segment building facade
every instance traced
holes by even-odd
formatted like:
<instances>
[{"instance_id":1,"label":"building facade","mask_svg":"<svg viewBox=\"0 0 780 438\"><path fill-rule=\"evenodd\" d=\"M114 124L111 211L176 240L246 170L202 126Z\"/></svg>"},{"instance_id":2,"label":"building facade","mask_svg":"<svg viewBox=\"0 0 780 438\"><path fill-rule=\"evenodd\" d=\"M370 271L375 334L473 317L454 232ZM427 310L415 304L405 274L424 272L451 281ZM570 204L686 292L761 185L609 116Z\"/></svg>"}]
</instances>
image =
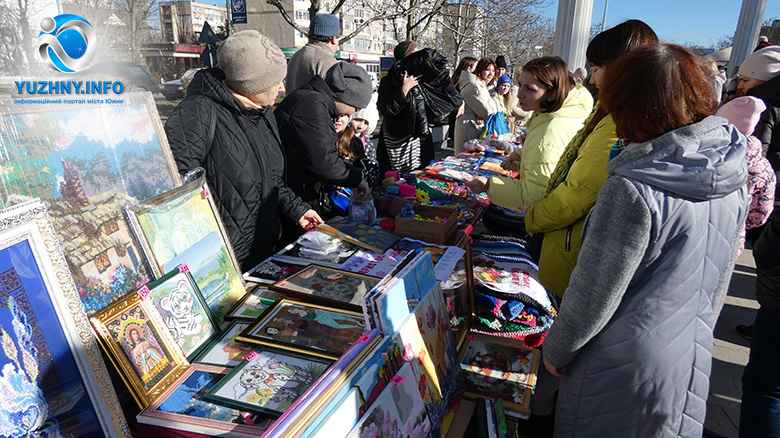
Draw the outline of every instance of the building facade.
<instances>
[{"instance_id":1,"label":"building facade","mask_svg":"<svg viewBox=\"0 0 780 438\"><path fill-rule=\"evenodd\" d=\"M187 44L196 42L206 21L216 31L224 27L227 19L227 8L191 1L159 2L159 14L163 41Z\"/></svg>"}]
</instances>

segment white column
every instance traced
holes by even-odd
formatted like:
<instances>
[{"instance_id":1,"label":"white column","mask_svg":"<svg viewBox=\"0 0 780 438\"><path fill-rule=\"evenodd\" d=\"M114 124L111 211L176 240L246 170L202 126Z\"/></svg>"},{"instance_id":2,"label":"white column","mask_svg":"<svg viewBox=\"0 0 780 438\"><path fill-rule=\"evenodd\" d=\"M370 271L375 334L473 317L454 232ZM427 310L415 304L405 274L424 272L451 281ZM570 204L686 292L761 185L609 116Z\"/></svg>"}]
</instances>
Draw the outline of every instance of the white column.
<instances>
[{"instance_id":1,"label":"white column","mask_svg":"<svg viewBox=\"0 0 780 438\"><path fill-rule=\"evenodd\" d=\"M767 0L743 0L738 22L733 41L732 50L728 66L728 74L731 75L734 68L740 64L753 51L757 44L761 26L767 2Z\"/></svg>"},{"instance_id":2,"label":"white column","mask_svg":"<svg viewBox=\"0 0 780 438\"><path fill-rule=\"evenodd\" d=\"M592 17L593 0L559 0L555 37L554 55L559 56L568 64L570 72L579 67L584 67L586 62L586 50L588 42Z\"/></svg>"}]
</instances>

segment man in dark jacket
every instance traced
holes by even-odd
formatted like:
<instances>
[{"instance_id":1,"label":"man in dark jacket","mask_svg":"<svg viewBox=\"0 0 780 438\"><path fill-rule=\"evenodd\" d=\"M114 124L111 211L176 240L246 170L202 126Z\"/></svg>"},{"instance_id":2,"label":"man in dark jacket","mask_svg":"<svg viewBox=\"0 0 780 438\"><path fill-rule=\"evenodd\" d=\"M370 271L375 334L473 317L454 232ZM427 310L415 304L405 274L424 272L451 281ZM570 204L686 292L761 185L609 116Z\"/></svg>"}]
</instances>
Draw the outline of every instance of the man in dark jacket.
<instances>
[{"instance_id":1,"label":"man in dark jacket","mask_svg":"<svg viewBox=\"0 0 780 438\"><path fill-rule=\"evenodd\" d=\"M426 166L434 157L434 147L429 125L434 119L442 120L461 106L462 99L450 79L446 59L433 49L420 49L416 42L405 41L395 46L394 55L397 61L379 83L377 107L384 119L380 132L377 156L381 174L389 170L405 173Z\"/></svg>"},{"instance_id":2,"label":"man in dark jacket","mask_svg":"<svg viewBox=\"0 0 780 438\"><path fill-rule=\"evenodd\" d=\"M327 71L324 79L315 75L309 83L290 94L278 105L275 112L282 144L286 154L288 186L326 220L333 215L329 194L329 187L357 188L362 196L368 188L362 171L339 157L336 147L337 135L333 122L341 116L350 115L369 104L372 92L370 77L362 67L343 62L339 62Z\"/></svg>"},{"instance_id":3,"label":"man in dark jacket","mask_svg":"<svg viewBox=\"0 0 780 438\"><path fill-rule=\"evenodd\" d=\"M184 173L198 167L206 168L206 177L240 266L244 272L273 253L281 231L277 209L304 228L312 228L322 222L321 218L286 186L284 179L284 158L274 115L271 108L279 92L284 90L283 81L286 71L285 57L280 49L270 40L255 30L247 30L235 34L223 42L218 53L220 68L199 71L188 87L187 96L174 111L164 127L179 171Z\"/></svg>"}]
</instances>

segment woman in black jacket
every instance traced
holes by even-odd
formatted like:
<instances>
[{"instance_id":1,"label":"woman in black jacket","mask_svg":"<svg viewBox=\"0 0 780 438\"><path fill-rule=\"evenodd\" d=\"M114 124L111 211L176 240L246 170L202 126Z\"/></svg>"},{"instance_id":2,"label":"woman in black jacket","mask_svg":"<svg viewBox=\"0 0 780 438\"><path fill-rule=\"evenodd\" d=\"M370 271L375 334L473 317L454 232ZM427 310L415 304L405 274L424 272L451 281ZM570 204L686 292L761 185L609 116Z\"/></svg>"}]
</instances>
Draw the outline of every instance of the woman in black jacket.
<instances>
[{"instance_id":1,"label":"woman in black jacket","mask_svg":"<svg viewBox=\"0 0 780 438\"><path fill-rule=\"evenodd\" d=\"M281 225L277 215L277 210L304 228L312 228L323 221L314 211L287 187L284 180L284 157L274 115L271 108L279 92L285 90L282 81L287 70L283 53L273 42L253 29L234 34L223 42L218 55L220 69L203 70L197 73L187 90L187 96L174 111L166 123L165 129L179 172L185 173L198 167L206 168L206 178L219 210L230 241L242 270L246 271L273 253L281 232Z\"/></svg>"}]
</instances>

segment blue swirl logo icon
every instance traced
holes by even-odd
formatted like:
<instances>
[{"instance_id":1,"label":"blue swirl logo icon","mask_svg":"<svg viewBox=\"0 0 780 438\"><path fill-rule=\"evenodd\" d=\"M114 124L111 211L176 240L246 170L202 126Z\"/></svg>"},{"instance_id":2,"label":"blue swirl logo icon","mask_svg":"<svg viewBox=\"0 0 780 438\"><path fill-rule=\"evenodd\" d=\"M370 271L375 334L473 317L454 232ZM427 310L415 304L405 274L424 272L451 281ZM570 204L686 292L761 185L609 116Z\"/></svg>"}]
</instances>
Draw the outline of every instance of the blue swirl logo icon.
<instances>
[{"instance_id":1,"label":"blue swirl logo icon","mask_svg":"<svg viewBox=\"0 0 780 438\"><path fill-rule=\"evenodd\" d=\"M71 14L65 14L52 17L46 17L41 22L41 30L37 42L38 51L42 59L58 70L65 73L75 73L85 68L91 61L95 54L96 49L95 32L91 24L82 17Z\"/></svg>"}]
</instances>

